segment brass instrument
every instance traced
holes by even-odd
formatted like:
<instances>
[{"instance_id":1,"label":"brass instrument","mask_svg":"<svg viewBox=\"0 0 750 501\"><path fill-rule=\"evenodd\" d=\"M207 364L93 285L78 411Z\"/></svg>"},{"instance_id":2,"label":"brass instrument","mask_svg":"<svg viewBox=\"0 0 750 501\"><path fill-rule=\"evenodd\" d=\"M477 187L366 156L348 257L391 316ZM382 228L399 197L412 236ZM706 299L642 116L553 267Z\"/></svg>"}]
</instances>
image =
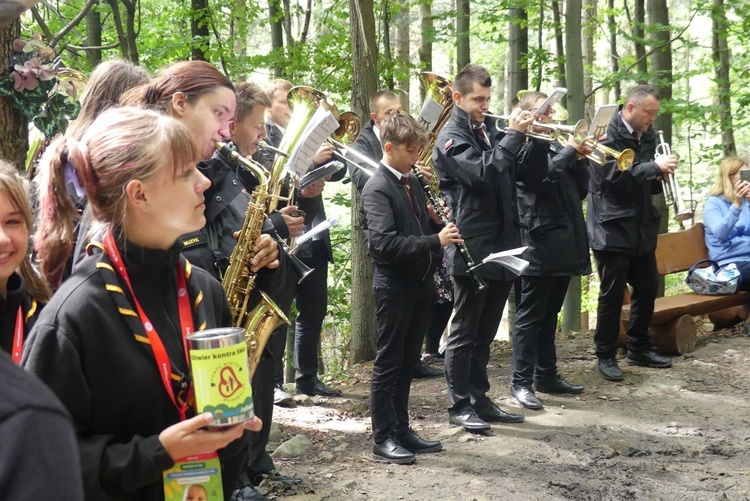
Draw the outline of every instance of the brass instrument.
<instances>
[{"instance_id":1,"label":"brass instrument","mask_svg":"<svg viewBox=\"0 0 750 501\"><path fill-rule=\"evenodd\" d=\"M269 144L265 141L263 140L259 140L258 142L258 146L264 149L266 149L277 155L280 155L288 159L289 155L288 153L277 148Z\"/></svg>"},{"instance_id":2,"label":"brass instrument","mask_svg":"<svg viewBox=\"0 0 750 501\"><path fill-rule=\"evenodd\" d=\"M340 114L338 118L339 126L326 141L337 149L332 153L342 161L347 162L359 169L368 176L372 176L373 172L358 163L346 158L345 154L352 154L365 163L373 169L377 169L378 163L357 151L352 149L351 146L357 139L361 131L362 125L362 120L358 115L351 111L347 111Z\"/></svg>"},{"instance_id":3,"label":"brass instrument","mask_svg":"<svg viewBox=\"0 0 750 501\"><path fill-rule=\"evenodd\" d=\"M230 263L222 281L223 288L228 299L235 326L245 329L245 338L248 345L248 366L251 376L257 366L257 362L270 335L277 325L290 322L286 316L270 298L261 293L261 303L248 312L248 304L255 285L256 274L251 270L251 262L255 254L253 250L259 241L265 217L265 203L268 197L268 182L264 170L261 165L240 155L226 143L217 142L216 146L221 155L235 160L252 172L259 182L251 196L242 228L239 233L237 243L230 257ZM254 361L255 365L250 365Z\"/></svg>"},{"instance_id":4,"label":"brass instrument","mask_svg":"<svg viewBox=\"0 0 750 501\"><path fill-rule=\"evenodd\" d=\"M452 86L452 81L435 73L429 72L421 72L420 77L426 92L425 102L423 108L427 106L431 100L443 106L443 108L437 120L428 131L428 141L420 152L417 162L430 168L432 172L432 176L428 182L428 184L433 193L439 193L438 182L438 177L435 172L432 157L435 142L440 130L449 122L454 104ZM429 123L419 122L424 126L429 126Z\"/></svg>"},{"instance_id":5,"label":"brass instrument","mask_svg":"<svg viewBox=\"0 0 750 501\"><path fill-rule=\"evenodd\" d=\"M440 202L438 195L430 188L429 183L417 166L415 164L411 169L424 188L427 201L434 209L440 218L445 226L451 222L446 215ZM456 243L459 253L465 264L473 285L475 292L479 292L488 287L483 278L475 271L477 266L470 255L468 247L463 243Z\"/></svg>"},{"instance_id":6,"label":"brass instrument","mask_svg":"<svg viewBox=\"0 0 750 501\"><path fill-rule=\"evenodd\" d=\"M693 211L686 206L681 196L680 189L676 173L665 174L662 179L664 195L667 204L673 206L675 213L674 219L679 222L693 218ZM654 158L656 159L665 156L673 156L670 144L664 141L663 130L658 130L659 142L656 147Z\"/></svg>"}]
</instances>

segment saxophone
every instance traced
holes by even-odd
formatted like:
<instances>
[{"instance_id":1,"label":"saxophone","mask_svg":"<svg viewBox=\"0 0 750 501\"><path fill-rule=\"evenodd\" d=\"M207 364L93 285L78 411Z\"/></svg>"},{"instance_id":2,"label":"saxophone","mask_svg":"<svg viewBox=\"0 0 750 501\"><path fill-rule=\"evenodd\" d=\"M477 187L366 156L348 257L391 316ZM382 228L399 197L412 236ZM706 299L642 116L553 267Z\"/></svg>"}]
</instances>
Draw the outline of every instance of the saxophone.
<instances>
[{"instance_id":1,"label":"saxophone","mask_svg":"<svg viewBox=\"0 0 750 501\"><path fill-rule=\"evenodd\" d=\"M267 187L268 183L263 166L241 156L227 143L217 142L216 146L222 156L233 159L252 172L259 182L252 194L246 213L242 229L240 230L237 243L230 257L230 263L222 281L223 288L228 299L235 326L244 329L248 355L248 371L251 380L256 369L264 348L271 334L276 327L284 323L289 324L287 317L273 301L264 293L260 291L261 300L252 310L248 311L248 304L255 286L256 274L251 269L251 262L255 254L253 250L260 240L261 232L265 217L265 206L268 196Z\"/></svg>"}]
</instances>

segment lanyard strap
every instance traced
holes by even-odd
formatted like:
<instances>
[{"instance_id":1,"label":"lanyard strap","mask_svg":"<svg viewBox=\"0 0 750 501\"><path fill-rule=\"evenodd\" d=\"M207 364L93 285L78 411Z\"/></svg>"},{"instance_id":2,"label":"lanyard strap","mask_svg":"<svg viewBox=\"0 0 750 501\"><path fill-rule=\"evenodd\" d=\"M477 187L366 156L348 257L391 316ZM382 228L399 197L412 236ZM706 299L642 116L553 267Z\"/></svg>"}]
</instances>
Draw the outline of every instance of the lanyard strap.
<instances>
[{"instance_id":1,"label":"lanyard strap","mask_svg":"<svg viewBox=\"0 0 750 501\"><path fill-rule=\"evenodd\" d=\"M178 411L181 419L185 421L190 398L180 405L177 401L171 381L172 365L163 343L139 302L133 290L131 282L123 261L110 230L103 237L103 245L117 273L128 289L135 304L138 315L146 332L165 390ZM184 275L181 264L177 262L177 298L180 321L186 360L189 364L186 336L193 332L193 318Z\"/></svg>"},{"instance_id":2,"label":"lanyard strap","mask_svg":"<svg viewBox=\"0 0 750 501\"><path fill-rule=\"evenodd\" d=\"M12 360L16 365L20 365L24 341L24 325L22 307L19 305L17 312L15 324L12 351Z\"/></svg>"}]
</instances>

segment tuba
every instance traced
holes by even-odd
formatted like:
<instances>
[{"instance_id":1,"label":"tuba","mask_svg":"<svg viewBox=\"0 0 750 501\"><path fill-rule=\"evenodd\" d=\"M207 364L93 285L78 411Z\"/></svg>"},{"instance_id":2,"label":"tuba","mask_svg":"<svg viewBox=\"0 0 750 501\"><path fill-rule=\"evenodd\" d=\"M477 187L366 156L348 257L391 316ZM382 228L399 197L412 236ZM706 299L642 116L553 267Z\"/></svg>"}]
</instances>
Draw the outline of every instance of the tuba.
<instances>
[{"instance_id":1,"label":"tuba","mask_svg":"<svg viewBox=\"0 0 750 501\"><path fill-rule=\"evenodd\" d=\"M435 193L439 193L438 180L432 161L432 154L436 139L440 131L449 121L454 104L451 81L435 73L429 72L421 72L420 77L426 92L425 102L419 115L417 121L428 130L428 141L420 152L418 162L431 168L433 174L428 183L431 190ZM428 108L437 108L442 106L442 109L434 122L425 119Z\"/></svg>"},{"instance_id":2,"label":"tuba","mask_svg":"<svg viewBox=\"0 0 750 501\"><path fill-rule=\"evenodd\" d=\"M248 309L251 294L255 286L256 275L251 269L251 262L255 254L253 250L260 239L262 227L265 219L265 203L268 197L267 186L268 182L263 167L258 163L241 156L226 143L217 142L216 145L221 155L236 160L253 173L259 182L251 196L242 228L239 233L237 243L230 257L230 263L222 281L223 288L228 299L235 327L243 327L248 351L248 366L250 378L254 372L263 350L271 334L276 327L284 323L289 324L289 320L273 301L260 291L261 301L252 311Z\"/></svg>"}]
</instances>

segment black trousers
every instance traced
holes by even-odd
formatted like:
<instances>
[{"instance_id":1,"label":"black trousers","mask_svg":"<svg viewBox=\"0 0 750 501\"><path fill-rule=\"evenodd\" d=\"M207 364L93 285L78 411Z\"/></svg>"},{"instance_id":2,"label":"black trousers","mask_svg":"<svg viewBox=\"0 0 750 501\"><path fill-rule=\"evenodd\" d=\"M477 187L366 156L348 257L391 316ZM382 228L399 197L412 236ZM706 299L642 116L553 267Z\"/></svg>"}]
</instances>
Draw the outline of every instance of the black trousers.
<instances>
[{"instance_id":1,"label":"black trousers","mask_svg":"<svg viewBox=\"0 0 750 501\"><path fill-rule=\"evenodd\" d=\"M302 283L297 285L296 305L298 312L295 325L295 364L296 370L295 381L299 382L317 377L318 371L318 347L320 340L323 322L327 309L327 290L328 262L325 247L322 241L314 241L312 257L300 259L314 270Z\"/></svg>"},{"instance_id":2,"label":"black trousers","mask_svg":"<svg viewBox=\"0 0 750 501\"><path fill-rule=\"evenodd\" d=\"M453 301L435 302L432 304L425 336L425 345L424 352L430 354L438 354L439 350L440 340L447 324L453 311Z\"/></svg>"},{"instance_id":3,"label":"black trousers","mask_svg":"<svg viewBox=\"0 0 750 501\"><path fill-rule=\"evenodd\" d=\"M420 358L421 347L430 307L435 297L434 286L431 275L423 282L412 282L402 279L386 278L378 277L376 269L373 280L373 290L375 305L375 330L377 352L373 367L371 386L371 413L374 441L378 445L391 436L404 434L409 428L408 404L414 366Z\"/></svg>"},{"instance_id":4,"label":"black trousers","mask_svg":"<svg viewBox=\"0 0 750 501\"><path fill-rule=\"evenodd\" d=\"M445 373L448 386L448 394L451 405L449 413L457 413L476 404L481 406L487 398L486 393L490 387L487 375L487 364L489 359L490 345L496 334L513 281L486 280L489 287L475 294L471 279L467 276L454 275L454 307L456 312L453 318L445 355Z\"/></svg>"},{"instance_id":5,"label":"black trousers","mask_svg":"<svg viewBox=\"0 0 750 501\"><path fill-rule=\"evenodd\" d=\"M597 358L614 358L616 354L620 322L620 316L624 293L627 284L632 285L632 301L627 332L629 350L639 352L653 348L653 340L648 330L653 316L655 300L658 288L658 277L654 253L636 256L618 252L593 250L601 283L597 312L597 323L594 337Z\"/></svg>"},{"instance_id":6,"label":"black trousers","mask_svg":"<svg viewBox=\"0 0 750 501\"><path fill-rule=\"evenodd\" d=\"M525 387L531 387L534 377L538 379L547 379L555 377L557 373L555 341L558 314L562 306L570 280L570 276L523 276L516 284L520 291L520 299L518 300L512 341L513 348L512 359L512 384Z\"/></svg>"}]
</instances>

